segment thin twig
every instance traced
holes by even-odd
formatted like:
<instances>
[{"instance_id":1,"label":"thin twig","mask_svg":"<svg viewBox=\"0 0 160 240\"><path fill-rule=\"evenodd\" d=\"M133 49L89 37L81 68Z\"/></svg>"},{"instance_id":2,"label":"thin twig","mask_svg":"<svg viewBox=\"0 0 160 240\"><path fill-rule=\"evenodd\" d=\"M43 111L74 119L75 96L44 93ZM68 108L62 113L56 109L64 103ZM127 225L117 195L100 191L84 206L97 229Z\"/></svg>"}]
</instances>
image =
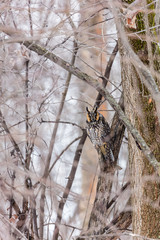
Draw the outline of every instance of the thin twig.
<instances>
[{"instance_id":1,"label":"thin twig","mask_svg":"<svg viewBox=\"0 0 160 240\"><path fill-rule=\"evenodd\" d=\"M9 138L18 156L21 161L21 162L24 166L24 159L21 151L18 145L12 135L7 125L3 115L0 109L0 122L2 127L5 131Z\"/></svg>"},{"instance_id":2,"label":"thin twig","mask_svg":"<svg viewBox=\"0 0 160 240\"><path fill-rule=\"evenodd\" d=\"M114 48L110 57L107 65L105 70L104 77L102 77L103 82L103 86L106 87L106 85L107 85L111 70L114 60L118 51L118 41ZM98 95L96 99L96 100L95 104L98 108L100 104L102 99L102 96L99 92Z\"/></svg>"},{"instance_id":3,"label":"thin twig","mask_svg":"<svg viewBox=\"0 0 160 240\"><path fill-rule=\"evenodd\" d=\"M124 192L130 184L130 182L127 182L121 189L119 193L120 194L116 194L107 205L107 209L109 209L115 202L122 192Z\"/></svg>"},{"instance_id":4,"label":"thin twig","mask_svg":"<svg viewBox=\"0 0 160 240\"><path fill-rule=\"evenodd\" d=\"M109 225L99 230L101 231L98 231L102 234L107 233L112 233L114 237L116 235L117 237L116 231L117 233L117 229L122 229L120 230L125 231L130 225L132 221L132 211L130 210L126 210L128 211L123 211L118 214L118 216L113 219ZM130 199L129 199L126 205L127 206L131 205L130 204ZM114 240L118 238L113 238Z\"/></svg>"},{"instance_id":5,"label":"thin twig","mask_svg":"<svg viewBox=\"0 0 160 240\"><path fill-rule=\"evenodd\" d=\"M74 143L80 139L82 138L80 137L75 138L72 142L71 140L71 143L67 145L57 157L54 162L51 166L48 172L48 175L50 173L59 159L60 159L64 152L66 152L69 147Z\"/></svg>"},{"instance_id":6,"label":"thin twig","mask_svg":"<svg viewBox=\"0 0 160 240\"><path fill-rule=\"evenodd\" d=\"M42 119L41 122L42 123L59 123L71 125L75 126L79 128L83 131L83 128L79 125L75 123L71 122L58 120L60 121L56 122L58 121L47 121Z\"/></svg>"},{"instance_id":7,"label":"thin twig","mask_svg":"<svg viewBox=\"0 0 160 240\"><path fill-rule=\"evenodd\" d=\"M33 25L32 20L31 7L31 0L28 0L28 11L29 19L30 29L30 33L32 37L33 35Z\"/></svg>"},{"instance_id":8,"label":"thin twig","mask_svg":"<svg viewBox=\"0 0 160 240\"><path fill-rule=\"evenodd\" d=\"M25 96L25 121L26 139L25 154L26 154L25 159L25 167L29 170L30 159L29 154L29 108L28 104L29 90L29 81L28 76L29 72L28 74L29 68L29 60L27 60L26 63L26 70L25 85L25 94L24 92Z\"/></svg>"}]
</instances>

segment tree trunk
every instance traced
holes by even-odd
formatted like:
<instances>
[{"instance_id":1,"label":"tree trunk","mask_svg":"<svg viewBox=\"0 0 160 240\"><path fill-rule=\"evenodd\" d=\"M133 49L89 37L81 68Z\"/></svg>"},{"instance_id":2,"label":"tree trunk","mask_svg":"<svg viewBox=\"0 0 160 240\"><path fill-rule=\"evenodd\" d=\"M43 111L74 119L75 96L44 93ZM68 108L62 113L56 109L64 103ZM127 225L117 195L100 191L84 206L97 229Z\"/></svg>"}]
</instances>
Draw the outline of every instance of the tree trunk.
<instances>
[{"instance_id":1,"label":"tree trunk","mask_svg":"<svg viewBox=\"0 0 160 240\"><path fill-rule=\"evenodd\" d=\"M129 157L133 191L132 197L133 217L133 232L138 235L145 236L151 238L159 238L160 234L160 213L159 204L160 188L157 177L152 167L144 156L141 152L130 133L128 137ZM121 57L122 77L122 81L124 93L124 99L125 113L132 123L139 131L147 143L150 147L157 159L160 160L160 154L159 137L160 129L158 123L158 119L156 113L155 105L149 94L148 90L144 86L141 81L136 71L131 62L127 57L125 50L121 47ZM135 237L135 239L143 239L140 237ZM138 42L137 47L138 49Z\"/></svg>"}]
</instances>

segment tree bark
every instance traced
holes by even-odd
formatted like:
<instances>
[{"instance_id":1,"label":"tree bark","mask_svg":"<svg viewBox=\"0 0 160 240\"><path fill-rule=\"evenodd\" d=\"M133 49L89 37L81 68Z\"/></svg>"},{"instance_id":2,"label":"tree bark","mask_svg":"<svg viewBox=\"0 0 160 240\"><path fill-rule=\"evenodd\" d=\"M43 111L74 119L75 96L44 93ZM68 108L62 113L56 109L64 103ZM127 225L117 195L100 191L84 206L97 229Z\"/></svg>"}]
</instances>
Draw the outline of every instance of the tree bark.
<instances>
[{"instance_id":1,"label":"tree bark","mask_svg":"<svg viewBox=\"0 0 160 240\"><path fill-rule=\"evenodd\" d=\"M133 232L140 236L145 236L151 238L158 238L160 234L160 224L159 195L160 197L158 178L153 168L142 152L137 146L131 134L129 132L128 139L129 157L133 191L132 197L133 217ZM127 60L127 55L124 48L122 46L121 51L122 79L124 94L124 99L125 113L132 123L140 133L149 146L152 151L158 160L160 160L160 149L158 142L160 130L158 122L158 118L156 114L155 105L154 101L151 99L148 91L141 81L134 67L131 62ZM133 238L139 240L143 238L137 236Z\"/></svg>"}]
</instances>

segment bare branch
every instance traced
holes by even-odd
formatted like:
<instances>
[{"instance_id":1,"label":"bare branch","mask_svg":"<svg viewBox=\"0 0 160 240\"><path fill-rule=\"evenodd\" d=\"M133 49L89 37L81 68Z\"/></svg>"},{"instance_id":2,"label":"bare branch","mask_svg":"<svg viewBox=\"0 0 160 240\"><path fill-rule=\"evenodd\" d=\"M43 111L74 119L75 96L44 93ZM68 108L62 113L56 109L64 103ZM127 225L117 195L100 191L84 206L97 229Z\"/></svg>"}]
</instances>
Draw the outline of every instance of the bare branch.
<instances>
[{"instance_id":1,"label":"bare branch","mask_svg":"<svg viewBox=\"0 0 160 240\"><path fill-rule=\"evenodd\" d=\"M107 205L107 208L110 208L115 202L122 192L126 190L130 184L130 182L127 182L121 189L119 194L116 194Z\"/></svg>"},{"instance_id":2,"label":"bare branch","mask_svg":"<svg viewBox=\"0 0 160 240\"><path fill-rule=\"evenodd\" d=\"M24 159L20 149L18 145L12 135L7 125L3 115L0 109L0 122L2 127L8 135L9 138L15 150L23 165L24 165Z\"/></svg>"},{"instance_id":3,"label":"bare branch","mask_svg":"<svg viewBox=\"0 0 160 240\"><path fill-rule=\"evenodd\" d=\"M66 96L68 91L71 78L72 74L70 71L69 73L66 81L64 93L63 92L61 102L60 104L56 119L55 122L57 123L55 123L50 142L48 155L46 161L45 167L43 175L43 176L45 183L49 172L50 163L54 146L55 142L55 140L59 124L59 121L61 116L65 101ZM40 238L43 239L43 233L44 215L44 206L45 194L45 190L46 188L44 184L42 187L42 188L40 204L41 208L40 221ZM75 65L74 64L76 58L76 56L78 49L78 47L76 41L74 41L74 47L73 54L71 62L71 65Z\"/></svg>"},{"instance_id":4,"label":"bare branch","mask_svg":"<svg viewBox=\"0 0 160 240\"><path fill-rule=\"evenodd\" d=\"M116 55L118 51L118 41L114 48L108 62L105 70L104 77L102 77L103 81L103 86L106 87L106 85L107 85L111 70L113 63L115 59ZM100 105L102 98L102 96L99 92L98 95L96 99L95 105L98 107Z\"/></svg>"},{"instance_id":5,"label":"bare branch","mask_svg":"<svg viewBox=\"0 0 160 240\"><path fill-rule=\"evenodd\" d=\"M68 179L68 181L65 190L61 199L59 203L57 213L57 217L55 225L56 225L55 228L53 235L53 240L57 240L58 239L59 231L59 226L61 222L63 210L68 197L70 191L74 180L77 168L80 158L83 146L87 136L86 132L84 129L83 134L79 143L76 150L72 166Z\"/></svg>"},{"instance_id":6,"label":"bare branch","mask_svg":"<svg viewBox=\"0 0 160 240\"><path fill-rule=\"evenodd\" d=\"M44 48L36 44L28 42L24 42L24 45L30 49L38 54L43 56L49 59L63 68L79 78L93 87L102 95L103 95L113 108L118 114L120 119L122 120L124 124L131 133L135 140L136 141L137 141L143 152L146 157L157 172L159 175L160 173L160 164L156 159L148 146L142 137L139 133L134 127L124 113L119 105L107 90L103 88L103 87L98 81L87 74L81 71L76 67L75 67L62 59L54 54L48 51ZM150 72L149 74L147 69L145 72L149 77L150 79Z\"/></svg>"}]
</instances>

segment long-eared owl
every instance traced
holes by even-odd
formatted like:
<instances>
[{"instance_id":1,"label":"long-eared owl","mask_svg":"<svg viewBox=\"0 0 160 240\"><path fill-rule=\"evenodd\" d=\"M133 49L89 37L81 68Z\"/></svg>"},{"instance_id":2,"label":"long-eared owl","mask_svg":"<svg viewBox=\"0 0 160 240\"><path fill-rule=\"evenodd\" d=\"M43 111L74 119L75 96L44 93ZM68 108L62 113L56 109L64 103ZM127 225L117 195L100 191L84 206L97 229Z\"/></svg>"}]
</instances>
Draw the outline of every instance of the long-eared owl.
<instances>
[{"instance_id":1,"label":"long-eared owl","mask_svg":"<svg viewBox=\"0 0 160 240\"><path fill-rule=\"evenodd\" d=\"M87 126L87 132L90 139L93 145L101 156L103 160L111 162L115 161L114 160L114 159L111 147L110 130L109 124L106 121L103 115L101 114L97 111L97 107L94 107L92 111L89 111L88 107L86 107L87 113L87 122L86 120Z\"/></svg>"}]
</instances>

